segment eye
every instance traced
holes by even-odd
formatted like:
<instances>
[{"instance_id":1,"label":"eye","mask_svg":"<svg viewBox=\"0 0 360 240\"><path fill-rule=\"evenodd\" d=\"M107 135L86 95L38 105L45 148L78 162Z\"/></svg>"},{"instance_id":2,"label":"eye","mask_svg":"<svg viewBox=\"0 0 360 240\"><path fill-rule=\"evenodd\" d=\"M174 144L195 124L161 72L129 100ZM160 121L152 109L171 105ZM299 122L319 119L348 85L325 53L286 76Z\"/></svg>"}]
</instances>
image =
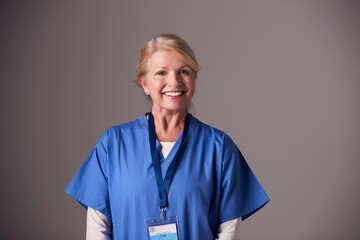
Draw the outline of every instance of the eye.
<instances>
[{"instance_id":1,"label":"eye","mask_svg":"<svg viewBox=\"0 0 360 240\"><path fill-rule=\"evenodd\" d=\"M165 71L160 71L156 73L156 75L160 75L161 76L165 75Z\"/></svg>"},{"instance_id":2,"label":"eye","mask_svg":"<svg viewBox=\"0 0 360 240\"><path fill-rule=\"evenodd\" d=\"M180 69L179 74L183 74L188 75L189 73L189 71L184 69L182 70L181 71Z\"/></svg>"}]
</instances>

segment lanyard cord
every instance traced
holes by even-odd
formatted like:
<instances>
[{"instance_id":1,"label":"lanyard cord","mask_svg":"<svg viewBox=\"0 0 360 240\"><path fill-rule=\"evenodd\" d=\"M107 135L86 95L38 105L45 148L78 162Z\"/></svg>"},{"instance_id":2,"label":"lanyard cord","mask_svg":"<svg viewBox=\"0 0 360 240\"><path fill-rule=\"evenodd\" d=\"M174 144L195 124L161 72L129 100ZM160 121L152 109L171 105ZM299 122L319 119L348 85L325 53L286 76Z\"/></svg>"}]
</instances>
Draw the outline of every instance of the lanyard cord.
<instances>
[{"instance_id":1,"label":"lanyard cord","mask_svg":"<svg viewBox=\"0 0 360 240\"><path fill-rule=\"evenodd\" d=\"M151 152L152 160L156 178L160 201L160 209L162 213L162 217L165 217L164 213L167 207L167 197L169 190L172 176L173 176L175 165L176 160L179 152L187 135L191 115L187 114L180 146L173 159L167 171L164 180L162 177L161 169L158 154L156 147L156 141L154 121L152 113L150 111L149 116L149 122L148 126L149 134L149 140Z\"/></svg>"}]
</instances>

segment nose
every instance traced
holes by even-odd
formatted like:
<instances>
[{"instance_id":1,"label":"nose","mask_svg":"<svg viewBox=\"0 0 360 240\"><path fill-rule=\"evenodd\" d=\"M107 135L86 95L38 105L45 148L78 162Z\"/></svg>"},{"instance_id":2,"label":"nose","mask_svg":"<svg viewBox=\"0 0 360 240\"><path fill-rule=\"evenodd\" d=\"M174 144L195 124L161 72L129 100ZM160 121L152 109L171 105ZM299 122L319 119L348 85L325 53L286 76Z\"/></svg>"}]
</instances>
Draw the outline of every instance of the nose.
<instances>
[{"instance_id":1,"label":"nose","mask_svg":"<svg viewBox=\"0 0 360 240\"><path fill-rule=\"evenodd\" d=\"M172 72L172 73L168 75L168 84L173 85L178 85L181 81L181 76L176 72Z\"/></svg>"}]
</instances>

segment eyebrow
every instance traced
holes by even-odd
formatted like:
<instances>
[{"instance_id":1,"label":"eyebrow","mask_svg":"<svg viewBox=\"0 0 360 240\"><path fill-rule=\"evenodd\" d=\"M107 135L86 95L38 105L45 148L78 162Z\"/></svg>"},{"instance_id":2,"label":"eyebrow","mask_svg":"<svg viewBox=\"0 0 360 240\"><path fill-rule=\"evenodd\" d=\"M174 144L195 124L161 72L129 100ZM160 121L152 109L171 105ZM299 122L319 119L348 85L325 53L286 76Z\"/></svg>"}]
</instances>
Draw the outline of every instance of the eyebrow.
<instances>
[{"instance_id":1,"label":"eyebrow","mask_svg":"<svg viewBox=\"0 0 360 240\"><path fill-rule=\"evenodd\" d=\"M157 69L161 69L162 68L167 69L167 67L165 66L162 66L154 68L157 70Z\"/></svg>"},{"instance_id":2,"label":"eyebrow","mask_svg":"<svg viewBox=\"0 0 360 240\"><path fill-rule=\"evenodd\" d=\"M161 67L156 67L154 70L156 71L160 69L168 69L168 67L166 66L159 66ZM186 65L181 66L179 69L190 68L191 70L191 67L190 66L186 64Z\"/></svg>"},{"instance_id":3,"label":"eyebrow","mask_svg":"<svg viewBox=\"0 0 360 240\"><path fill-rule=\"evenodd\" d=\"M188 65L184 65L180 67L180 69L183 68L187 67L190 68L192 68Z\"/></svg>"},{"instance_id":4,"label":"eyebrow","mask_svg":"<svg viewBox=\"0 0 360 240\"><path fill-rule=\"evenodd\" d=\"M162 68L169 68L166 66L158 66L160 67L156 67L155 69ZM184 65L178 68L190 67L190 66L186 64L187 65Z\"/></svg>"}]
</instances>

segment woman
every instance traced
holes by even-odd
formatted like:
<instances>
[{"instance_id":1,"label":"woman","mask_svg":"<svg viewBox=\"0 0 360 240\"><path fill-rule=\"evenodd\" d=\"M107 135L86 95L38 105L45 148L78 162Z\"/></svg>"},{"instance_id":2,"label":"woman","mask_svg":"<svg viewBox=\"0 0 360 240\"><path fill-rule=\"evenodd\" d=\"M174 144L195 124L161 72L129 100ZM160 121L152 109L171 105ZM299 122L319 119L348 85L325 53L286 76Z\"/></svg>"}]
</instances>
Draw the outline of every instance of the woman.
<instances>
[{"instance_id":1,"label":"woman","mask_svg":"<svg viewBox=\"0 0 360 240\"><path fill-rule=\"evenodd\" d=\"M159 239L183 239L187 240L238 239L240 221L245 219L266 204L270 200L251 171L237 147L225 133L203 123L188 113L188 107L194 94L196 78L199 67L193 52L183 39L173 34L162 34L148 41L143 47L137 66L137 82L153 102L151 112L132 122L110 128L101 136L93 151L67 187L66 192L80 202L88 210L87 239Z\"/></svg>"}]
</instances>

